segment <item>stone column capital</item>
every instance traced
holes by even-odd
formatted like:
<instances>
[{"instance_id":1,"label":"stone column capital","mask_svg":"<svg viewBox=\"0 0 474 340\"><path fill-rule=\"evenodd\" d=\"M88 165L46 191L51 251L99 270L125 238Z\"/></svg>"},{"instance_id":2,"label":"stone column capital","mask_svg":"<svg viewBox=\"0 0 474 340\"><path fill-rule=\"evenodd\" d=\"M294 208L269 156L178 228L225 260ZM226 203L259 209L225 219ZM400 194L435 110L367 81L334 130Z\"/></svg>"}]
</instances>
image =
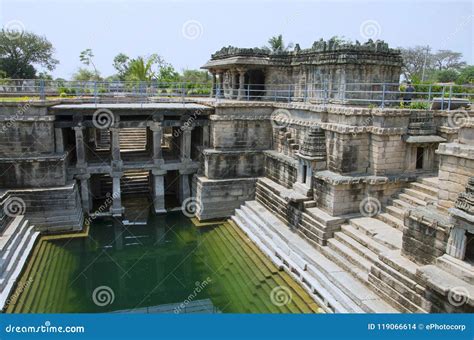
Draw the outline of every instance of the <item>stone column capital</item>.
<instances>
[{"instance_id":1,"label":"stone column capital","mask_svg":"<svg viewBox=\"0 0 474 340\"><path fill-rule=\"evenodd\" d=\"M89 173L85 173L81 174L77 174L75 177L77 178L75 179L82 180L87 180L91 178L91 174Z\"/></svg>"},{"instance_id":2,"label":"stone column capital","mask_svg":"<svg viewBox=\"0 0 474 340\"><path fill-rule=\"evenodd\" d=\"M75 131L81 131L85 129L85 125L84 127L82 124L78 124L80 125L74 126L71 128Z\"/></svg>"},{"instance_id":3,"label":"stone column capital","mask_svg":"<svg viewBox=\"0 0 474 340\"><path fill-rule=\"evenodd\" d=\"M162 123L160 122L150 122L149 125L150 130L154 132L161 132L163 127L162 128Z\"/></svg>"}]
</instances>

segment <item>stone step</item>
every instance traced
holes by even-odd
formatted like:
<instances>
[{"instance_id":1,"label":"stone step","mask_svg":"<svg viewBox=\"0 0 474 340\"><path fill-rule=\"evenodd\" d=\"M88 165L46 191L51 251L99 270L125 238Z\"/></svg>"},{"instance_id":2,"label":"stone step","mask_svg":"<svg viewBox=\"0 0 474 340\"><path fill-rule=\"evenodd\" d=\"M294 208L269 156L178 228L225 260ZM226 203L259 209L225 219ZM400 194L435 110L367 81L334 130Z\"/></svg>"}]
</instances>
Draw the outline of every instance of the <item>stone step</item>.
<instances>
[{"instance_id":1,"label":"stone step","mask_svg":"<svg viewBox=\"0 0 474 340\"><path fill-rule=\"evenodd\" d=\"M413 182L409 184L409 187L420 192L422 192L432 197L437 197L438 193L438 191L437 187L430 186L419 182Z\"/></svg>"},{"instance_id":2,"label":"stone step","mask_svg":"<svg viewBox=\"0 0 474 340\"><path fill-rule=\"evenodd\" d=\"M402 209L398 208L394 206L387 206L386 208L386 212L400 220L403 220L405 211Z\"/></svg>"},{"instance_id":3,"label":"stone step","mask_svg":"<svg viewBox=\"0 0 474 340\"><path fill-rule=\"evenodd\" d=\"M24 250L28 243L31 238L37 232L34 232L33 227L29 227L23 235L21 236L20 241L15 247L11 249L12 253L9 257L9 259L2 268L1 277L3 279L8 280L11 274L15 270L16 266L21 259Z\"/></svg>"},{"instance_id":4,"label":"stone step","mask_svg":"<svg viewBox=\"0 0 474 340\"><path fill-rule=\"evenodd\" d=\"M352 238L351 233L345 233L345 230L340 232L335 233L335 240L343 244L348 247L366 260L370 263L378 262L378 255L370 249L357 241L356 239ZM368 269L370 270L370 266ZM346 226L349 227L351 226Z\"/></svg>"},{"instance_id":5,"label":"stone step","mask_svg":"<svg viewBox=\"0 0 474 340\"><path fill-rule=\"evenodd\" d=\"M362 232L369 236L375 241L391 249L400 249L402 245L402 232L396 229L377 219L368 217L363 217L359 218L353 218L349 220L351 225Z\"/></svg>"},{"instance_id":6,"label":"stone step","mask_svg":"<svg viewBox=\"0 0 474 340\"><path fill-rule=\"evenodd\" d=\"M383 252L391 250L388 247L379 243L374 241L371 237L350 225L346 224L341 226L341 229L345 235L347 235L358 243L372 252L377 255Z\"/></svg>"},{"instance_id":7,"label":"stone step","mask_svg":"<svg viewBox=\"0 0 474 340\"><path fill-rule=\"evenodd\" d=\"M311 208L315 207L317 206L317 202L315 201L307 201L303 203L303 206L305 210Z\"/></svg>"},{"instance_id":8,"label":"stone step","mask_svg":"<svg viewBox=\"0 0 474 340\"><path fill-rule=\"evenodd\" d=\"M19 258L14 267L13 271L8 275L9 279L3 278L0 279L0 285L2 288L0 294L0 308L3 309L6 299L7 299L16 283L19 276L28 259L39 236L39 232L32 232L27 241L25 238L25 245L21 247L21 251L17 254Z\"/></svg>"},{"instance_id":9,"label":"stone step","mask_svg":"<svg viewBox=\"0 0 474 340\"><path fill-rule=\"evenodd\" d=\"M462 289L465 293L463 294L463 298L470 307L474 307L474 285L468 284L464 281L448 272L435 265L426 265L421 268L418 274L430 288L438 293L444 297L449 296L450 292Z\"/></svg>"},{"instance_id":10,"label":"stone step","mask_svg":"<svg viewBox=\"0 0 474 340\"><path fill-rule=\"evenodd\" d=\"M348 270L352 273L358 278L362 278L363 281L367 279L366 273L367 275L370 270L371 262L361 256L355 251L341 242L337 239L333 238L333 239L328 240L328 247L338 254L339 258L335 258L336 262L344 268Z\"/></svg>"},{"instance_id":11,"label":"stone step","mask_svg":"<svg viewBox=\"0 0 474 340\"><path fill-rule=\"evenodd\" d=\"M400 195L399 193L399 198L404 201L412 205L419 206L425 206L428 204L425 201L412 196L409 194L405 193L401 193Z\"/></svg>"},{"instance_id":12,"label":"stone step","mask_svg":"<svg viewBox=\"0 0 474 340\"><path fill-rule=\"evenodd\" d=\"M444 255L436 259L436 266L445 271L451 274L472 285L474 285L474 265L470 264L466 262L455 258L447 254Z\"/></svg>"},{"instance_id":13,"label":"stone step","mask_svg":"<svg viewBox=\"0 0 474 340\"><path fill-rule=\"evenodd\" d=\"M328 306L333 310L338 311L346 311L359 312L363 311L333 285L334 284L326 278L325 274L320 273L317 269L311 267L314 278L309 275L305 275L302 279L304 284L315 294L315 299L320 301L321 305ZM267 248L262 242L267 243L272 241L265 241L265 236L262 234L258 235L255 231L251 223L242 222L236 214L232 218L236 223L258 246L274 263L280 267L283 267L281 260L275 256L271 246ZM246 202L247 205L250 202Z\"/></svg>"},{"instance_id":14,"label":"stone step","mask_svg":"<svg viewBox=\"0 0 474 340\"><path fill-rule=\"evenodd\" d=\"M389 301L398 309L406 313L428 313L428 311L422 309L414 303L408 298L401 294L395 289L388 284L386 280L381 280L370 272L368 281L370 285Z\"/></svg>"},{"instance_id":15,"label":"stone step","mask_svg":"<svg viewBox=\"0 0 474 340\"><path fill-rule=\"evenodd\" d=\"M0 274L6 270L14 256L17 249L20 245L23 239L28 232L31 228L27 220L23 220L14 234L9 237L10 239L8 246L2 250L1 254L0 263Z\"/></svg>"},{"instance_id":16,"label":"stone step","mask_svg":"<svg viewBox=\"0 0 474 340\"><path fill-rule=\"evenodd\" d=\"M7 250L8 248L11 244L17 234L22 231L21 228L24 227L25 223L25 219L23 215L21 215L13 218L3 231L0 236L0 254Z\"/></svg>"},{"instance_id":17,"label":"stone step","mask_svg":"<svg viewBox=\"0 0 474 340\"><path fill-rule=\"evenodd\" d=\"M325 255L319 252L304 239L293 232L259 203L255 201L249 201L244 204L260 216L260 221L264 224L263 228L269 233L273 233L279 237L290 250L289 256L294 253L303 261L307 263L307 272L301 274L307 282L316 281L314 284L319 284L326 293L323 294L331 298L333 303L342 303L348 299L352 302L350 309L357 312L363 310L367 312L396 312L396 310L382 300L373 292L364 286L364 284L346 270L337 265L334 261L329 260ZM329 250L326 251L336 253L328 247L321 247ZM332 291L332 296L327 294L328 291ZM365 273L365 281L367 278L367 273ZM339 296L339 298L334 299L335 296Z\"/></svg>"},{"instance_id":18,"label":"stone step","mask_svg":"<svg viewBox=\"0 0 474 340\"><path fill-rule=\"evenodd\" d=\"M406 210L414 207L413 206L413 205L409 203L399 199L396 199L392 200L393 207L394 206L401 209Z\"/></svg>"},{"instance_id":19,"label":"stone step","mask_svg":"<svg viewBox=\"0 0 474 340\"><path fill-rule=\"evenodd\" d=\"M418 282L417 271L420 267L414 262L410 260L401 254L400 250L393 250L381 253L380 252L379 257L380 261L396 271L402 274L414 282Z\"/></svg>"},{"instance_id":20,"label":"stone step","mask_svg":"<svg viewBox=\"0 0 474 340\"><path fill-rule=\"evenodd\" d=\"M376 216L376 218L390 226L395 228L400 231L403 231L404 225L404 224L403 220L401 220L388 213L381 213Z\"/></svg>"},{"instance_id":21,"label":"stone step","mask_svg":"<svg viewBox=\"0 0 474 340\"><path fill-rule=\"evenodd\" d=\"M439 188L439 180L437 176L434 176L430 177L426 177L420 178L416 181L427 186L429 186L435 188Z\"/></svg>"},{"instance_id":22,"label":"stone step","mask_svg":"<svg viewBox=\"0 0 474 340\"><path fill-rule=\"evenodd\" d=\"M435 196L429 195L421 191L414 189L407 188L403 189L403 192L409 195L425 202L431 202L436 201L437 197Z\"/></svg>"}]
</instances>

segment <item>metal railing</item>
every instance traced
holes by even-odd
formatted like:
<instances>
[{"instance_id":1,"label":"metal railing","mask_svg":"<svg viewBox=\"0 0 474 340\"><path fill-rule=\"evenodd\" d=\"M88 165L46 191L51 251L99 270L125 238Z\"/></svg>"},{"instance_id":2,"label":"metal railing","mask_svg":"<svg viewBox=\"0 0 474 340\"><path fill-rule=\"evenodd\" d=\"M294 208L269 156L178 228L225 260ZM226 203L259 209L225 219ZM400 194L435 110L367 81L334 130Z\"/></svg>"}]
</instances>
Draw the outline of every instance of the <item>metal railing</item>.
<instances>
[{"instance_id":1,"label":"metal railing","mask_svg":"<svg viewBox=\"0 0 474 340\"><path fill-rule=\"evenodd\" d=\"M173 101L185 101L194 98L213 98L217 100L225 99L255 101L296 102L308 102L322 104L334 103L380 107L402 107L414 109L450 109L462 106L470 106L474 101L474 85L434 84L415 84L413 91L408 93L405 85L397 83L355 83L333 82L286 84L246 84L233 86L226 82L220 82L214 85L207 83L140 81L79 81L23 80L0 79L0 97L33 97L41 100L69 98L97 102L113 101L117 102L126 101L151 102L166 98Z\"/></svg>"}]
</instances>

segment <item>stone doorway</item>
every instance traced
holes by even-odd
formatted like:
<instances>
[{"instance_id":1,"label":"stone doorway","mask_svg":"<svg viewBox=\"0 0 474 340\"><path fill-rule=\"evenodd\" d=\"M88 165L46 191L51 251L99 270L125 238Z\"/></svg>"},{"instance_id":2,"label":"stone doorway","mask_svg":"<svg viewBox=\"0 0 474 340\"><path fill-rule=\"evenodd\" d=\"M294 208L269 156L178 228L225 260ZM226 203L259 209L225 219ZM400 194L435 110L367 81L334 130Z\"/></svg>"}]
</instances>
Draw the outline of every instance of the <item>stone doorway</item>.
<instances>
[{"instance_id":1,"label":"stone doorway","mask_svg":"<svg viewBox=\"0 0 474 340\"><path fill-rule=\"evenodd\" d=\"M245 84L248 84L248 89L246 89L247 95L250 100L257 100L261 99L264 95L265 85L265 73L261 70L249 70L246 74L245 80Z\"/></svg>"},{"instance_id":2,"label":"stone doorway","mask_svg":"<svg viewBox=\"0 0 474 340\"><path fill-rule=\"evenodd\" d=\"M467 232L466 235L466 245L465 256L464 260L469 263L473 265L474 265L474 234L472 233Z\"/></svg>"},{"instance_id":3,"label":"stone doorway","mask_svg":"<svg viewBox=\"0 0 474 340\"><path fill-rule=\"evenodd\" d=\"M424 148L422 147L417 147L416 150L416 169L419 170L423 169Z\"/></svg>"}]
</instances>

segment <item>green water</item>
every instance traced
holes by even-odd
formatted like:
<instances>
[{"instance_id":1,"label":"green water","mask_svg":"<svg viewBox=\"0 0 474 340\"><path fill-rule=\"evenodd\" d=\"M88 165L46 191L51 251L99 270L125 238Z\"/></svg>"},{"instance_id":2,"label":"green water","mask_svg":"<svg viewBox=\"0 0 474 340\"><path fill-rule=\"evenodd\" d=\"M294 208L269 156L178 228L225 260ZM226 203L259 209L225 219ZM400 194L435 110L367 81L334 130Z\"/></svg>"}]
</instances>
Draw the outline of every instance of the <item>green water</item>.
<instances>
[{"instance_id":1,"label":"green water","mask_svg":"<svg viewBox=\"0 0 474 340\"><path fill-rule=\"evenodd\" d=\"M284 272L277 269L236 226L227 223L206 227L197 227L180 213L172 213L165 216L151 216L147 226L122 226L112 221L96 221L92 224L88 237L57 240L42 240L38 243L28 266L23 275L7 312L34 313L105 312L134 309L167 304L181 304L185 301L208 301L213 311L228 313L247 313L316 312L317 307L305 291ZM94 291L105 285L110 293L104 300L94 300ZM275 296L271 293L283 286L285 297L275 303Z\"/></svg>"}]
</instances>

